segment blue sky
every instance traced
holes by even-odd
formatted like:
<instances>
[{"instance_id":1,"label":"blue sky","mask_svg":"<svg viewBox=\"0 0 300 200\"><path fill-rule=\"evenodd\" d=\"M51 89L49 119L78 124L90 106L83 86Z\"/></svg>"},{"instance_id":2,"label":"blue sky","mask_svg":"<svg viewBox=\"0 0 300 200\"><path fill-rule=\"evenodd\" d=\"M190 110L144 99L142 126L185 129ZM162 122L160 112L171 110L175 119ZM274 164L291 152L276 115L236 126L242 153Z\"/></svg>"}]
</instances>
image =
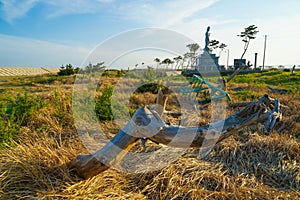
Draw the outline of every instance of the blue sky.
<instances>
[{"instance_id":1,"label":"blue sky","mask_svg":"<svg viewBox=\"0 0 300 200\"><path fill-rule=\"evenodd\" d=\"M264 40L263 35L268 35L266 61L266 65L284 65L293 64L300 65L299 47L300 43L300 29L299 25L300 17L299 9L300 5L300 0L253 0L249 1L241 0L168 0L163 1L153 0L63 0L0 0L0 66L39 67L56 67L68 63L78 66L85 62L95 47L108 39L121 33L135 29L150 27L172 30L188 37L203 47L204 43L204 35L207 26L211 26L211 37L227 44L230 51L230 65L234 59L241 56L243 49L243 44L237 36L244 28L252 24L257 25L260 32L250 44L249 50L245 57L253 63L255 51L259 55L257 64L262 65L263 45ZM118 45L126 45L130 43L139 43L133 39L129 41L125 40L113 45L107 45L106 49L101 56L106 57L105 52L115 51ZM226 63L227 55L223 52L220 59L221 65ZM158 53L157 56L168 56L164 53ZM136 37L143 32L138 30ZM123 65L131 65L125 61ZM156 56L155 51L150 56ZM134 59L134 56L129 58Z\"/></svg>"}]
</instances>

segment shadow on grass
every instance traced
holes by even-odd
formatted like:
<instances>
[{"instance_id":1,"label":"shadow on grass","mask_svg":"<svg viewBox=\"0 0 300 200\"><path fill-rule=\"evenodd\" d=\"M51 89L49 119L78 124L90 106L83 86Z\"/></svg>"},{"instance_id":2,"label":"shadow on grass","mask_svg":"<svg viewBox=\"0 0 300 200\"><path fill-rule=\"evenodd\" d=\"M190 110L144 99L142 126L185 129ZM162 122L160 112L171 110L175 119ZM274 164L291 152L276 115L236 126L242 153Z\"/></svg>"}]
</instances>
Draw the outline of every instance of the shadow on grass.
<instances>
[{"instance_id":1,"label":"shadow on grass","mask_svg":"<svg viewBox=\"0 0 300 200\"><path fill-rule=\"evenodd\" d=\"M242 139L238 141L226 143L222 143L216 146L214 151L206 158L204 160L216 163L220 163L224 166L224 170L228 172L232 176L243 175L247 177L251 177L253 176L259 181L273 188L283 191L300 191L299 173L300 173L299 163L300 159L299 154L300 149L299 145L296 141L289 138L280 137L276 134L265 137L256 135L248 140Z\"/></svg>"}]
</instances>

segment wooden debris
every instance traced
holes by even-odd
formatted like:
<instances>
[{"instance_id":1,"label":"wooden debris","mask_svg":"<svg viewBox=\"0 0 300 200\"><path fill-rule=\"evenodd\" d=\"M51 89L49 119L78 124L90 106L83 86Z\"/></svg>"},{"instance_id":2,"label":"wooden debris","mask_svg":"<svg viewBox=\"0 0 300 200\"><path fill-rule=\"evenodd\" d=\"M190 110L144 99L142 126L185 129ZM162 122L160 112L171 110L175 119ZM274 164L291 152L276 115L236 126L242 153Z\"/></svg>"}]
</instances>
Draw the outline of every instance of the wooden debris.
<instances>
[{"instance_id":1,"label":"wooden debris","mask_svg":"<svg viewBox=\"0 0 300 200\"><path fill-rule=\"evenodd\" d=\"M272 88L271 86L267 86L269 90L269 92L274 93L286 94L288 91L286 89Z\"/></svg>"},{"instance_id":2,"label":"wooden debris","mask_svg":"<svg viewBox=\"0 0 300 200\"><path fill-rule=\"evenodd\" d=\"M279 110L280 103L276 98L274 101L266 95L255 102L251 102L242 110L224 119L207 125L203 127L199 127L191 128L179 126L169 126L165 124L160 115L163 111L163 109L157 109L157 106L146 106L138 109L131 119L115 137L100 150L92 154L79 156L69 164L69 167L76 170L79 176L84 178L88 178L104 171L109 168L109 166L117 165L124 157L127 153L135 144L140 139L147 139L155 142L173 147L188 148L188 147L197 148L208 147L220 142L231 135L244 127L257 122L267 121L265 128L270 131L274 126L277 120L281 118L281 114Z\"/></svg>"}]
</instances>

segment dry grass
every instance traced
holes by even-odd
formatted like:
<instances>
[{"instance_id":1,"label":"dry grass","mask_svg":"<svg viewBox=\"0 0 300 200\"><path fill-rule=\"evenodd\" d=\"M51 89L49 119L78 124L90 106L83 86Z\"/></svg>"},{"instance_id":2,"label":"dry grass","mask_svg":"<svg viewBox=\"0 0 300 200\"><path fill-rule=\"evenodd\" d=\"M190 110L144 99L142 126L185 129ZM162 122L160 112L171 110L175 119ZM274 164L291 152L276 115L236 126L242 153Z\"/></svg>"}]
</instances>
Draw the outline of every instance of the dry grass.
<instances>
[{"instance_id":1,"label":"dry grass","mask_svg":"<svg viewBox=\"0 0 300 200\"><path fill-rule=\"evenodd\" d=\"M238 141L238 138L229 140L217 146L210 156L202 161L197 158L195 153L191 152L171 165L159 171L142 174L125 174L111 169L97 176L87 180L81 180L64 166L67 162L79 154L86 153L79 140L70 137L61 142L52 135L30 132L30 130L22 130L24 139L22 144L13 149L1 151L1 199L31 198L46 199L164 199L265 199L296 199L300 196L299 173L299 145L296 140L292 139L286 135L282 136L275 134L268 137L256 134L249 136L248 141L244 142Z\"/></svg>"},{"instance_id":2,"label":"dry grass","mask_svg":"<svg viewBox=\"0 0 300 200\"><path fill-rule=\"evenodd\" d=\"M161 170L140 174L128 174L111 169L88 180L82 180L66 167L67 163L78 155L88 153L81 142L72 123L72 116L70 112L71 104L69 94L64 88L59 90L60 96L60 107L47 107L36 114L34 120L30 124L19 131L18 140L14 147L0 151L0 199L178 199L300 199L300 134L299 117L300 99L296 96L284 96L278 95L282 103L288 106L283 112L285 127L281 133L274 132L267 134L262 130L261 125L248 127L234 136L217 145L213 150L210 155L201 160L198 157L198 151L192 149L187 151L185 155L175 162ZM103 127L107 133L113 134L117 131L113 123L104 123ZM53 93L44 97L53 102ZM58 115L59 110L66 111L62 116ZM231 114L235 110L229 110Z\"/></svg>"}]
</instances>

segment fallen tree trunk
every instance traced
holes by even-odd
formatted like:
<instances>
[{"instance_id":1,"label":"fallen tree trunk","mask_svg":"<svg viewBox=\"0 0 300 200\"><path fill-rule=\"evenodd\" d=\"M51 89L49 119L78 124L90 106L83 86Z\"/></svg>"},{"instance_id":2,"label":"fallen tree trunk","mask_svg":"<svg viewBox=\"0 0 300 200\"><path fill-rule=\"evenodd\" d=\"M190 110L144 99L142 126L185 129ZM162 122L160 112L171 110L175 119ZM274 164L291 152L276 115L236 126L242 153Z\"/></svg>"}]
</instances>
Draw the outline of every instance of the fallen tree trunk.
<instances>
[{"instance_id":1,"label":"fallen tree trunk","mask_svg":"<svg viewBox=\"0 0 300 200\"><path fill-rule=\"evenodd\" d=\"M69 167L76 170L79 176L85 178L89 178L102 172L109 168L110 166L117 165L131 148L135 145L136 141L143 138L146 138L154 142L174 147L188 148L189 147L195 148L208 147L217 143L223 140L244 127L259 121L268 121L268 129L273 128L276 120L274 117L274 113L280 113L278 108L279 104L277 99L274 106L274 102L266 95L255 102L249 103L244 109L222 120L215 122L203 127L190 128L179 126L169 126L165 124L158 113L156 111L158 106L146 106L138 109L132 118L116 136L100 150L90 155L81 155L69 163ZM157 111L162 112L161 108Z\"/></svg>"},{"instance_id":2,"label":"fallen tree trunk","mask_svg":"<svg viewBox=\"0 0 300 200\"><path fill-rule=\"evenodd\" d=\"M274 93L286 94L288 91L289 90L277 88L272 88L271 86L267 86L269 90L269 92Z\"/></svg>"}]
</instances>

